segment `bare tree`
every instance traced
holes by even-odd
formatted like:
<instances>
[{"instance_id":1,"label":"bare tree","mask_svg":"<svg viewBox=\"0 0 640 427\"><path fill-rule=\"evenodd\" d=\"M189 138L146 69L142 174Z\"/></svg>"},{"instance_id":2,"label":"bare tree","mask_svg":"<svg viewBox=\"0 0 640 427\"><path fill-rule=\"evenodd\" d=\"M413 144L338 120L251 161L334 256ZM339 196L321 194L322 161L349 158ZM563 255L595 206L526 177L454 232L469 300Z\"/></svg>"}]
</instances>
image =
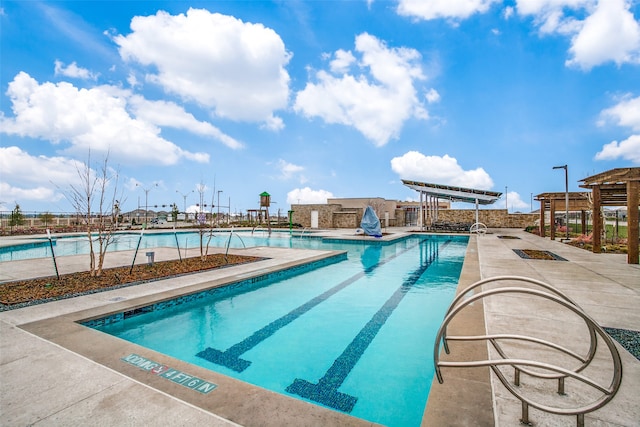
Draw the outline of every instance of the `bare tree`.
<instances>
[{"instance_id":1,"label":"bare tree","mask_svg":"<svg viewBox=\"0 0 640 427\"><path fill-rule=\"evenodd\" d=\"M384 200L383 200L379 198L374 198L376 199L369 199L367 204L372 207L372 208L378 217L380 219L383 215L386 210L385 211L386 207Z\"/></svg>"},{"instance_id":2,"label":"bare tree","mask_svg":"<svg viewBox=\"0 0 640 427\"><path fill-rule=\"evenodd\" d=\"M65 195L83 221L89 242L90 265L89 270L91 278L101 276L105 257L108 247L114 240L113 232L115 228L112 221L114 210L119 209L117 197L119 173L108 167L108 153L95 172L91 167L91 153L89 152L86 163L75 163L79 181L78 185L71 184L69 190L65 192Z\"/></svg>"}]
</instances>

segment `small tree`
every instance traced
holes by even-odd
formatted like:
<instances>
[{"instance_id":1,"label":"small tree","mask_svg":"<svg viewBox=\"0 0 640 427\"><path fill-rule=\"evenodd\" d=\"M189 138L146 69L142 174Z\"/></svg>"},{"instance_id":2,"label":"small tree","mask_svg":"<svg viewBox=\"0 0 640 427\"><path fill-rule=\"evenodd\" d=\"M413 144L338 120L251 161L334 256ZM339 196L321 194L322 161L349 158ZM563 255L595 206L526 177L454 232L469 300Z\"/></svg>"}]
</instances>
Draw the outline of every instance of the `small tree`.
<instances>
[{"instance_id":1,"label":"small tree","mask_svg":"<svg viewBox=\"0 0 640 427\"><path fill-rule=\"evenodd\" d=\"M44 212L39 215L39 219L44 223L45 228L47 228L49 222L50 222L54 219L54 215L49 212Z\"/></svg>"},{"instance_id":2,"label":"small tree","mask_svg":"<svg viewBox=\"0 0 640 427\"><path fill-rule=\"evenodd\" d=\"M113 213L119 211L119 203L116 197L118 190L118 172L108 167L108 153L97 172L93 171L90 164L91 157L89 152L87 162L82 164L76 164L76 169L79 179L79 185L70 185L70 189L66 192L66 196L76 210L78 216L82 218L86 229L89 245L90 266L89 271L91 277L101 276L105 257L108 246L114 241L112 221ZM96 235L97 249L94 243L94 231ZM113 185L108 195L109 186L113 181ZM92 210L97 203L96 211ZM96 263L96 249L98 258Z\"/></svg>"},{"instance_id":3,"label":"small tree","mask_svg":"<svg viewBox=\"0 0 640 427\"><path fill-rule=\"evenodd\" d=\"M171 207L171 213L173 220L174 223L176 223L179 212L178 206L175 202ZM185 214L186 216L186 213Z\"/></svg>"},{"instance_id":4,"label":"small tree","mask_svg":"<svg viewBox=\"0 0 640 427\"><path fill-rule=\"evenodd\" d=\"M13 233L13 227L16 226L20 226L24 224L24 216L18 203L16 203L15 206L10 215L9 224L11 228L11 233Z\"/></svg>"}]
</instances>

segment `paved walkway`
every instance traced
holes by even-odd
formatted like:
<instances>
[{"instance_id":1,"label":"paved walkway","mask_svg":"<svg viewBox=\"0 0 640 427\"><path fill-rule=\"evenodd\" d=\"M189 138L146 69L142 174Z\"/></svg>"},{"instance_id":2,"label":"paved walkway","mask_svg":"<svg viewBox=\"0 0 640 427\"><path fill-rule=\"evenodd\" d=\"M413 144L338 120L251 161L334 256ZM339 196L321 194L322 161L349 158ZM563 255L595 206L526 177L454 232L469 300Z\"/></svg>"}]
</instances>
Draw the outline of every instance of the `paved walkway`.
<instances>
[{"instance_id":1,"label":"paved walkway","mask_svg":"<svg viewBox=\"0 0 640 427\"><path fill-rule=\"evenodd\" d=\"M640 331L640 266L627 264L626 255L610 254L597 254L524 232L511 230L493 230L494 234L478 237L478 254L482 279L504 275L516 275L536 279L552 285L575 301L587 314L603 327ZM567 310L558 309L558 305L528 296L511 296L486 300L484 305L485 319L489 333L516 333L542 337L570 348L587 348L589 339L585 324ZM623 366L623 379L618 393L612 401L602 408L585 416L585 426L638 426L640 418L640 362L618 344ZM492 376L495 424L501 426L518 426L521 415L520 403ZM567 380L566 396L559 396L553 391L547 395L556 397L544 403L555 406L585 404L590 394L581 384ZM609 385L612 377L612 366L604 345L600 344L593 367L584 371L585 375L596 378L604 385ZM576 426L576 417L552 415L531 408L529 418L537 426ZM558 261L523 259L513 249L533 249L549 251L568 261ZM542 386L523 375L522 386L534 384L533 398L540 402L542 397L538 392L545 391ZM545 362L544 353L529 353L522 356ZM498 238L498 236L519 237L515 239ZM549 359L552 364L563 364ZM512 357L519 357L516 351Z\"/></svg>"},{"instance_id":2,"label":"paved walkway","mask_svg":"<svg viewBox=\"0 0 640 427\"><path fill-rule=\"evenodd\" d=\"M135 301L142 303L161 293L177 293L247 277L329 255L327 251L306 251L272 248L257 248L240 251L251 255L269 256L271 260L59 301L0 313L0 416L5 426L44 425L90 425L175 426L202 424L217 426L242 425L283 426L372 425L366 422L236 381L206 370L169 359L158 361L217 384L224 393L212 393L205 399L183 391L181 386L166 387L167 381L152 383L139 368L121 369L118 355L131 350L128 344L116 339L106 339L75 324L73 320L114 311ZM478 237L475 245L471 245L465 267L470 277L484 278L507 274L531 277L553 284L571 297L602 326L640 331L640 265L627 265L625 255L595 254L509 228ZM448 408L443 407L438 417L424 420L423 426L460 425L455 409L470 409L478 425L518 426L521 406L493 376L484 388L480 375L465 382L469 389L483 389L491 398L479 408L459 400L457 393L447 394ZM618 345L623 363L624 376L618 396L605 407L587 415L586 426L637 426L640 418L640 362ZM557 315L528 298L512 298L505 301L485 301L483 313L487 330L500 332L507 326L511 332L525 333ZM13 261L0 264L0 280L38 275L52 268L48 261ZM575 417L544 414L532 409L529 418L538 426L575 426ZM568 261L527 260L518 256L512 249L538 249L551 251ZM573 323L562 321L562 340L584 340L583 331ZM107 257L111 264L129 265L132 254L125 253ZM66 257L59 270L81 268L82 258ZM453 376L445 372L445 384L434 383L432 395L441 394ZM174 257L169 249L155 251L157 260ZM499 239L507 234L519 239Z\"/></svg>"}]
</instances>

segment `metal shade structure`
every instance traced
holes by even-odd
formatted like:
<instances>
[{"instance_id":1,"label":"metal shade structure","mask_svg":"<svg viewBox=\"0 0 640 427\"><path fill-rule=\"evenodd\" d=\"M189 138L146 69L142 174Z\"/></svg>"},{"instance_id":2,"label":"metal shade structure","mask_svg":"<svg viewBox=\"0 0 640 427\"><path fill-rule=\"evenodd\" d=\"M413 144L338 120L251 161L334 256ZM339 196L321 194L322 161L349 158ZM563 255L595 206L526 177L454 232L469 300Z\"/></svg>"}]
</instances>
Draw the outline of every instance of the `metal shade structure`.
<instances>
[{"instance_id":1,"label":"metal shade structure","mask_svg":"<svg viewBox=\"0 0 640 427\"><path fill-rule=\"evenodd\" d=\"M402 183L406 186L416 191L420 192L421 201L420 206L422 210L422 196L425 195L440 199L448 200L452 202L463 202L476 204L476 224L478 221L478 205L490 205L500 199L503 193L499 192L460 187L420 182L402 179Z\"/></svg>"}]
</instances>

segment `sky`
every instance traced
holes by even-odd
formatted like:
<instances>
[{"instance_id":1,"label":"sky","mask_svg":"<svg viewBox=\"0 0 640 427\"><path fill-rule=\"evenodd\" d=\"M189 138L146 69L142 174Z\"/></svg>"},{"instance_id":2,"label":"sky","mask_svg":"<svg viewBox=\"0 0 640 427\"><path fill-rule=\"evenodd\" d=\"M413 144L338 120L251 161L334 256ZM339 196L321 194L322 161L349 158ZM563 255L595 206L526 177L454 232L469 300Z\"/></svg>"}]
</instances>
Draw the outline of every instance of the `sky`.
<instances>
[{"instance_id":1,"label":"sky","mask_svg":"<svg viewBox=\"0 0 640 427\"><path fill-rule=\"evenodd\" d=\"M271 194L271 211L285 215L294 203L325 203L327 198L380 197L396 200L419 200L419 194L403 185L401 179L501 192L504 196L490 207L525 213L539 208L535 194L565 191L565 170L552 168L566 164L570 191L580 191L579 180L610 169L640 166L640 2L636 0L515 0L187 1L0 1L0 211L11 211L18 204L23 212L73 212L72 194L81 184L86 165L100 178L104 165L109 178L105 193L120 200L122 210L175 204L192 212L200 202L232 214L258 208L260 192Z\"/></svg>"}]
</instances>

